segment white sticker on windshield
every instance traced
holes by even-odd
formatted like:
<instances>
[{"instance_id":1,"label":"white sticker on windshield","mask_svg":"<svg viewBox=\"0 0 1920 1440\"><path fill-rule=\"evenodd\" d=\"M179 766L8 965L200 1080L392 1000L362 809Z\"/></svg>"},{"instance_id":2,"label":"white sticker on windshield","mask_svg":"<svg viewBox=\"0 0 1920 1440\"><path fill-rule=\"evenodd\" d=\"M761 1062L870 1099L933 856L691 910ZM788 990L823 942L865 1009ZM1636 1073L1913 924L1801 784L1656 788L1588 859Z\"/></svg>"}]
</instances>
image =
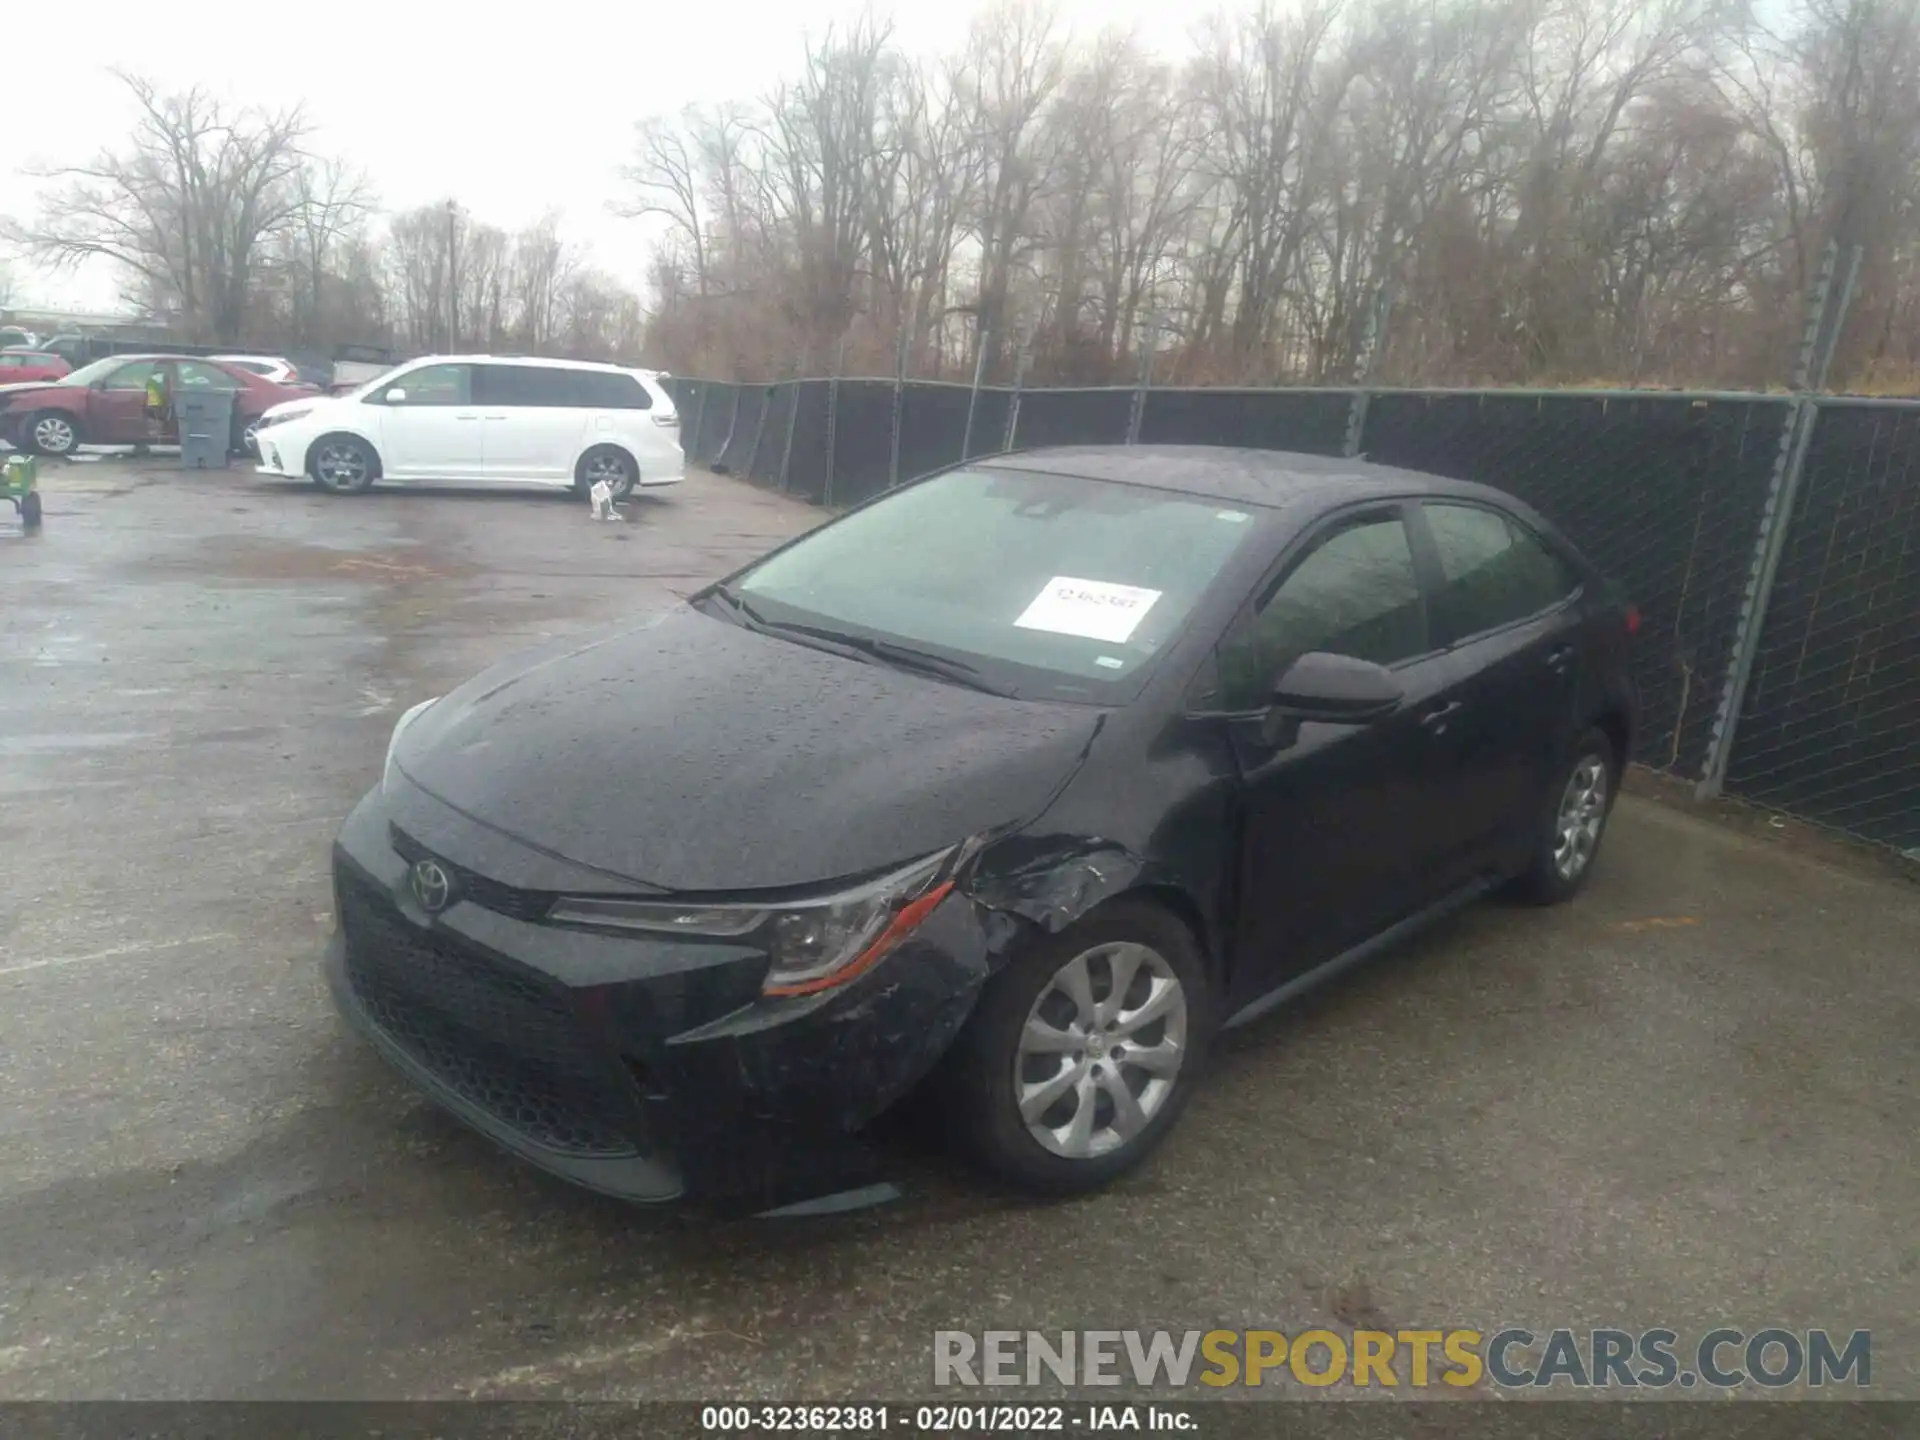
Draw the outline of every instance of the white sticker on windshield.
<instances>
[{"instance_id":1,"label":"white sticker on windshield","mask_svg":"<svg viewBox=\"0 0 1920 1440\"><path fill-rule=\"evenodd\" d=\"M1109 656L1097 656L1094 664L1105 668L1116 669L1124 668L1125 662L1122 658Z\"/></svg>"},{"instance_id":2,"label":"white sticker on windshield","mask_svg":"<svg viewBox=\"0 0 1920 1440\"><path fill-rule=\"evenodd\" d=\"M1216 511L1216 519L1227 522L1234 523L1244 522L1249 518L1246 512L1228 510Z\"/></svg>"},{"instance_id":3,"label":"white sticker on windshield","mask_svg":"<svg viewBox=\"0 0 1920 1440\"><path fill-rule=\"evenodd\" d=\"M1163 592L1161 591L1065 576L1052 577L1015 623L1017 627L1083 637L1113 643L1125 643Z\"/></svg>"}]
</instances>

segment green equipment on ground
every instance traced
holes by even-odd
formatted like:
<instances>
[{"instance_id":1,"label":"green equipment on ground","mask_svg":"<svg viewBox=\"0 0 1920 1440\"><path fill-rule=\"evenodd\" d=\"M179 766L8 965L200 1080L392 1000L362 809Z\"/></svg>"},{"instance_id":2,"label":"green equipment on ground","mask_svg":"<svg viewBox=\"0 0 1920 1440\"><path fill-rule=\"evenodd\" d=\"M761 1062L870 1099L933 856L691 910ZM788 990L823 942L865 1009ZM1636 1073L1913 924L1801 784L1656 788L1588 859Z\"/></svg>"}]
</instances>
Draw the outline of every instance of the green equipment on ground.
<instances>
[{"instance_id":1,"label":"green equipment on ground","mask_svg":"<svg viewBox=\"0 0 1920 1440\"><path fill-rule=\"evenodd\" d=\"M13 505L19 516L23 529L34 530L40 526L42 519L41 496L37 489L37 463L34 457L12 452L0 460L0 495Z\"/></svg>"}]
</instances>

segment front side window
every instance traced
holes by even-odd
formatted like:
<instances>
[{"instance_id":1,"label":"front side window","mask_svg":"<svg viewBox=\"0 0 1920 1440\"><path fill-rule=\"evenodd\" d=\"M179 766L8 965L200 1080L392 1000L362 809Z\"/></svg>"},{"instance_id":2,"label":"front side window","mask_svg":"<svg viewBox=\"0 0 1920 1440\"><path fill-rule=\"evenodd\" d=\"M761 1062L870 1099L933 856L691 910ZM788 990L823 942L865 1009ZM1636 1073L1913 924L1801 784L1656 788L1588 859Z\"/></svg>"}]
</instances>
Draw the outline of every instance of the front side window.
<instances>
[{"instance_id":1,"label":"front side window","mask_svg":"<svg viewBox=\"0 0 1920 1440\"><path fill-rule=\"evenodd\" d=\"M144 391L148 389L149 383L160 376L161 365L154 361L140 361L121 365L107 374L102 387L109 391Z\"/></svg>"},{"instance_id":2,"label":"front side window","mask_svg":"<svg viewBox=\"0 0 1920 1440\"><path fill-rule=\"evenodd\" d=\"M388 403L409 407L465 405L471 403L471 367L464 364L441 364L425 366L397 377L385 386L381 397ZM396 392L405 393L396 399Z\"/></svg>"},{"instance_id":3,"label":"front side window","mask_svg":"<svg viewBox=\"0 0 1920 1440\"><path fill-rule=\"evenodd\" d=\"M963 659L1023 696L1092 699L1135 674L1170 643L1256 523L1256 514L1218 501L1138 486L1006 469L964 469L919 482L832 523L756 566L734 584L735 594L767 619L895 640Z\"/></svg>"},{"instance_id":4,"label":"front side window","mask_svg":"<svg viewBox=\"0 0 1920 1440\"><path fill-rule=\"evenodd\" d=\"M1390 665L1427 653L1430 647L1425 611L1407 530L1398 515L1352 523L1320 541L1289 571L1243 627L1220 648L1218 690L1221 708L1252 711L1269 705L1274 685L1286 668L1305 653L1319 651Z\"/></svg>"},{"instance_id":5,"label":"front side window","mask_svg":"<svg viewBox=\"0 0 1920 1440\"><path fill-rule=\"evenodd\" d=\"M1455 638L1476 635L1526 618L1558 604L1573 592L1578 582L1573 572L1538 539L1501 513L1476 506L1428 503L1423 508L1438 552L1445 586L1441 599Z\"/></svg>"}]
</instances>

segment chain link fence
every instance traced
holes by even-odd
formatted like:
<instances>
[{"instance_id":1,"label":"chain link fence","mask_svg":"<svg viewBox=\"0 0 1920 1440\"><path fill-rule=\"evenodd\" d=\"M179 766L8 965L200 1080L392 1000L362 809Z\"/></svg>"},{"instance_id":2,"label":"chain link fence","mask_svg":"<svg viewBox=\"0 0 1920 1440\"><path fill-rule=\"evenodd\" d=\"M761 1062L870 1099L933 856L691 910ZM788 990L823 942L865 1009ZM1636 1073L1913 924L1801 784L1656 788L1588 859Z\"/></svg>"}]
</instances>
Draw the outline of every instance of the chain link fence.
<instances>
[{"instance_id":1,"label":"chain link fence","mask_svg":"<svg viewBox=\"0 0 1920 1440\"><path fill-rule=\"evenodd\" d=\"M1490 484L1524 499L1563 528L1642 610L1635 660L1643 707L1636 761L1726 792L1920 857L1920 402L1821 399L1805 446L1790 445L1797 396L1724 393L1380 390L1015 389L844 377L754 386L675 380L690 461L752 478L819 505L848 506L967 456L1056 445L1126 443L1137 405L1139 443L1215 444L1342 455ZM1779 563L1759 604L1750 581L1773 524L1786 525ZM1776 520L1772 497L1794 495ZM1734 682L1743 648L1751 674Z\"/></svg>"}]
</instances>

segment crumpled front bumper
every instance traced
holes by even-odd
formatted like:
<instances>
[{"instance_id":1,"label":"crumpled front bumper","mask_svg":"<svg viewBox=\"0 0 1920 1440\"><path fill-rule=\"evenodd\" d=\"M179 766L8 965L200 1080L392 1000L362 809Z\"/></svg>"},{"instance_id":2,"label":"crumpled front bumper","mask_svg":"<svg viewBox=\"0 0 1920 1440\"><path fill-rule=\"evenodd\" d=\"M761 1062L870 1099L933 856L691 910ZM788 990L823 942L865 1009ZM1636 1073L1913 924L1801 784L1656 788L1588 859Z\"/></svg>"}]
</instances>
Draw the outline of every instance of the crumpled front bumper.
<instances>
[{"instance_id":1,"label":"crumpled front bumper","mask_svg":"<svg viewBox=\"0 0 1920 1440\"><path fill-rule=\"evenodd\" d=\"M852 1195L884 1196L885 1166L859 1132L924 1078L959 1033L989 972L987 945L972 902L952 895L894 953L846 987L809 996L770 999L759 994L767 957L739 943L593 934L514 917L511 902L474 875L470 889L502 910L465 898L429 916L406 883L417 848L459 864L461 818L411 792L396 806L376 789L356 808L337 839L333 858L337 927L325 953L328 979L339 1008L404 1076L456 1117L511 1152L568 1181L635 1202L688 1201L733 1214L834 1205ZM485 848L498 855L497 831Z\"/></svg>"}]
</instances>

